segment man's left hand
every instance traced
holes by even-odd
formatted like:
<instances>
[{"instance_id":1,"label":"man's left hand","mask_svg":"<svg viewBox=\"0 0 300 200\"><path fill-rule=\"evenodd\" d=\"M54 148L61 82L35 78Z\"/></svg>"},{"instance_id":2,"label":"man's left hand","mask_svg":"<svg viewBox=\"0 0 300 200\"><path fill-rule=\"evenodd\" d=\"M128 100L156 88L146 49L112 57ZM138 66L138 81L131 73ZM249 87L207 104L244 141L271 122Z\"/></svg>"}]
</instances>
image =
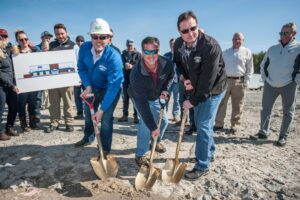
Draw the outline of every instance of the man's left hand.
<instances>
[{"instance_id":1,"label":"man's left hand","mask_svg":"<svg viewBox=\"0 0 300 200\"><path fill-rule=\"evenodd\" d=\"M160 97L161 98L166 100L167 102L169 98L169 92L167 91L162 91Z\"/></svg>"},{"instance_id":2,"label":"man's left hand","mask_svg":"<svg viewBox=\"0 0 300 200\"><path fill-rule=\"evenodd\" d=\"M190 108L194 107L193 106L190 102L189 100L185 100L183 103L183 108L185 111L186 113Z\"/></svg>"},{"instance_id":3,"label":"man's left hand","mask_svg":"<svg viewBox=\"0 0 300 200\"><path fill-rule=\"evenodd\" d=\"M100 110L96 112L92 117L93 122L97 124L100 122L103 116L104 112L101 110Z\"/></svg>"}]
</instances>

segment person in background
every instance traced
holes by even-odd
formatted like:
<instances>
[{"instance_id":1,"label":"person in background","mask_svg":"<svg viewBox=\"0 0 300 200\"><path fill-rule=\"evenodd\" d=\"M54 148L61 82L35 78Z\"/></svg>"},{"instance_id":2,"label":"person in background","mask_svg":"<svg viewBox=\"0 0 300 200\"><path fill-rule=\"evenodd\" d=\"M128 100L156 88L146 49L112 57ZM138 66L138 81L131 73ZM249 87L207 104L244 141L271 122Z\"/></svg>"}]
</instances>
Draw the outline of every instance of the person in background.
<instances>
[{"instance_id":1,"label":"person in background","mask_svg":"<svg viewBox=\"0 0 300 200\"><path fill-rule=\"evenodd\" d=\"M78 65L78 72L83 85L85 89L81 95L86 99L93 92L95 99L94 103L95 115L91 116L90 109L86 104L84 107L85 123L83 139L75 143L75 147L82 147L91 143L95 139L94 121L98 124L101 120L100 135L105 156L110 153L111 149L113 132L113 114L119 99L123 80L122 63L121 55L110 45L109 45L111 33L109 25L104 19L98 18L91 23L90 32L91 41L86 42L82 44L79 51Z\"/></svg>"},{"instance_id":2,"label":"person in background","mask_svg":"<svg viewBox=\"0 0 300 200\"><path fill-rule=\"evenodd\" d=\"M19 134L15 131L14 126L15 121L17 113L18 103L18 95L19 90L16 85L12 60L11 57L11 44L10 46L7 30L0 28L0 140L4 141L5 140L9 140L11 136L18 136ZM5 104L7 104L8 108L7 118L5 128L2 123L5 108Z\"/></svg>"},{"instance_id":3,"label":"person in background","mask_svg":"<svg viewBox=\"0 0 300 200\"><path fill-rule=\"evenodd\" d=\"M160 128L157 127L157 123L159 118L159 114L161 109L160 98L167 100L169 95L168 92L172 84L174 73L173 63L168 59L159 55L160 41L155 37L146 37L142 42L142 57L132 69L130 76L130 83L128 91L130 97L131 97L140 119L138 126L137 137L137 146L135 160L139 167L148 162L144 154L149 150L150 138L154 138L158 137L157 144L155 148L155 151L162 153L166 152L166 149L161 143L163 136L168 124L166 109L164 111L162 121Z\"/></svg>"},{"instance_id":4,"label":"person in background","mask_svg":"<svg viewBox=\"0 0 300 200\"><path fill-rule=\"evenodd\" d=\"M173 64L174 71L174 75L172 84L169 91L170 97L173 95L173 107L172 112L173 118L172 120L176 123L180 122L181 120L181 109L179 99L179 77L180 75L178 70L176 64ZM170 51L163 55L165 56L165 57L169 59L173 62L173 48L175 40L176 39L172 38L169 41ZM168 112L168 105L166 105L166 109Z\"/></svg>"},{"instance_id":5,"label":"person in background","mask_svg":"<svg viewBox=\"0 0 300 200\"><path fill-rule=\"evenodd\" d=\"M123 115L119 120L118 118L118 122L124 122L128 121L128 114L129 102L129 98L127 90L129 86L130 82L130 73L133 67L141 57L141 55L135 48L134 41L130 39L129 38L126 42L127 49L122 52L123 70L124 75L123 90ZM133 112L134 122L136 125L139 121L137 115L136 109L133 107L134 113Z\"/></svg>"},{"instance_id":6,"label":"person in background","mask_svg":"<svg viewBox=\"0 0 300 200\"><path fill-rule=\"evenodd\" d=\"M36 108L35 110L36 114L35 119L38 124L40 121L41 116L41 112L40 111L42 107L43 101L44 99L45 104L48 104L45 102L49 102L48 94L48 90L45 90L41 91L37 91L36 104ZM49 51L49 46L51 39L54 36L47 31L43 31L41 34L41 43L36 46L39 51L43 51L44 52ZM48 107L48 105L44 105L46 106L44 107Z\"/></svg>"},{"instance_id":7,"label":"person in background","mask_svg":"<svg viewBox=\"0 0 300 200\"><path fill-rule=\"evenodd\" d=\"M248 86L254 70L253 67L253 57L250 49L243 47L244 40L244 36L242 32L238 32L233 35L232 42L232 47L224 51L223 54L227 76L227 81L228 85L224 99L222 100L217 113L214 129L215 131L223 129L224 125L224 121L226 114L227 104L230 97L231 99L232 108L231 119L231 127L228 133L236 134L238 127L241 123L241 118L246 92Z\"/></svg>"},{"instance_id":8,"label":"person in background","mask_svg":"<svg viewBox=\"0 0 300 200\"><path fill-rule=\"evenodd\" d=\"M75 103L77 111L77 116L74 117L74 119L84 119L83 114L83 102L81 97L80 96L82 92L83 87L81 83L79 86L74 86L74 95ZM84 37L82 35L78 35L75 40L76 41L76 45L80 48L80 47L85 41ZM77 60L78 58L79 50L77 53Z\"/></svg>"},{"instance_id":9,"label":"person in background","mask_svg":"<svg viewBox=\"0 0 300 200\"><path fill-rule=\"evenodd\" d=\"M108 37L110 37L109 40L109 45L111 45L121 56L121 52L119 48L115 46L112 42L114 35L114 33L112 29L110 28L111 33L113 33Z\"/></svg>"},{"instance_id":10,"label":"person in background","mask_svg":"<svg viewBox=\"0 0 300 200\"><path fill-rule=\"evenodd\" d=\"M35 119L36 113L36 103L37 91L33 91L33 92L20 93L18 97L18 110L21 126L22 131L25 132L29 132L30 128L34 130L40 129L37 125L36 118ZM22 30L19 30L15 32L15 37L17 44L18 42L19 51L21 54L26 53L32 53L40 51L34 46L32 46L26 33ZM26 117L26 107L27 107L29 115L29 126L28 128Z\"/></svg>"},{"instance_id":11,"label":"person in background","mask_svg":"<svg viewBox=\"0 0 300 200\"><path fill-rule=\"evenodd\" d=\"M210 161L212 161L214 156L215 147L213 135L213 128L217 110L220 103L225 94L226 88L227 87L226 80L225 64L223 60L221 47L215 39L199 30L197 17L191 10L183 13L178 17L177 26L180 36L175 42L174 47L174 61L179 68L184 80L184 84L186 91L190 91L190 98L183 102L183 108L186 113L190 108L194 107L194 118L197 129L197 133L195 153L196 157L196 163L191 171L187 171L184 176L188 180L195 180L208 173L209 171Z\"/></svg>"},{"instance_id":12,"label":"person in background","mask_svg":"<svg viewBox=\"0 0 300 200\"><path fill-rule=\"evenodd\" d=\"M64 87L62 88L57 88L48 90L49 94L50 107L49 108L51 123L49 127L45 131L46 133L50 133L59 128L60 120L61 116L60 107L61 98L63 101L63 108L65 124L66 127L65 132L74 132L73 121L74 121L73 114L73 106L72 99L73 87ZM64 24L59 23L54 26L54 31L56 39L50 43L49 51L58 51L63 50L74 49L78 48L73 41L71 41L68 35L67 29Z\"/></svg>"},{"instance_id":13,"label":"person in background","mask_svg":"<svg viewBox=\"0 0 300 200\"><path fill-rule=\"evenodd\" d=\"M275 102L278 96L281 96L282 100L283 114L282 122L278 139L276 144L279 146L285 146L289 135L291 123L293 119L295 109L297 92L297 84L294 80L299 72L300 60L300 44L295 37L297 32L296 23L288 23L283 25L280 32L279 31L280 37L279 44L270 47L266 53L261 63L261 76L264 81L264 85L262 101L262 106L260 126L259 132L255 135L250 137L253 139L267 139L269 135L268 130L269 132L270 121L272 110Z\"/></svg>"}]
</instances>

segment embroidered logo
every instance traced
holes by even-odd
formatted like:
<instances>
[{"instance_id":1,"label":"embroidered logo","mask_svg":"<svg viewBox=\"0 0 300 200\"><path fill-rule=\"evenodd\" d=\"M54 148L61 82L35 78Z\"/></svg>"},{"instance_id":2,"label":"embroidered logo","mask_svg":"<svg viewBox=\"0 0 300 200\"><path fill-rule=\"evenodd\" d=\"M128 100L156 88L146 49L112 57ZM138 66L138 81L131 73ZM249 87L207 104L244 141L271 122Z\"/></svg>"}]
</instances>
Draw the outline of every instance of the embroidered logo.
<instances>
[{"instance_id":1,"label":"embroidered logo","mask_svg":"<svg viewBox=\"0 0 300 200\"><path fill-rule=\"evenodd\" d=\"M159 75L159 79L161 79L161 80L165 79L166 75L164 74L160 76Z\"/></svg>"},{"instance_id":2,"label":"embroidered logo","mask_svg":"<svg viewBox=\"0 0 300 200\"><path fill-rule=\"evenodd\" d=\"M101 71L106 71L107 69L105 66L101 65L99 65L100 72Z\"/></svg>"},{"instance_id":3,"label":"embroidered logo","mask_svg":"<svg viewBox=\"0 0 300 200\"><path fill-rule=\"evenodd\" d=\"M200 56L196 56L195 58L194 56L194 63L200 63L202 59Z\"/></svg>"}]
</instances>

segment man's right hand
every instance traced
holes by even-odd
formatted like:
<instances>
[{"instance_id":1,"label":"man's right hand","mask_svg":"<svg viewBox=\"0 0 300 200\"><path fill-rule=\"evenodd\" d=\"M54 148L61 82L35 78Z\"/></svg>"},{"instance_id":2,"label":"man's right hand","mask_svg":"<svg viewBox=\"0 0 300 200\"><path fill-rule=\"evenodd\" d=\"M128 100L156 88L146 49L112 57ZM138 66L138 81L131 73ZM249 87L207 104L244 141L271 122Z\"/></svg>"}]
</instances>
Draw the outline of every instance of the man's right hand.
<instances>
[{"instance_id":1,"label":"man's right hand","mask_svg":"<svg viewBox=\"0 0 300 200\"><path fill-rule=\"evenodd\" d=\"M160 130L159 129L155 129L154 132L153 130L151 134L153 139L154 139L160 136Z\"/></svg>"},{"instance_id":2,"label":"man's right hand","mask_svg":"<svg viewBox=\"0 0 300 200\"><path fill-rule=\"evenodd\" d=\"M91 86L89 86L87 87L86 88L81 95L81 97L86 98L88 98L90 96L88 95L92 93L92 89Z\"/></svg>"},{"instance_id":3,"label":"man's right hand","mask_svg":"<svg viewBox=\"0 0 300 200\"><path fill-rule=\"evenodd\" d=\"M193 88L192 84L190 80L185 80L184 83L185 89L188 91L193 90Z\"/></svg>"}]
</instances>

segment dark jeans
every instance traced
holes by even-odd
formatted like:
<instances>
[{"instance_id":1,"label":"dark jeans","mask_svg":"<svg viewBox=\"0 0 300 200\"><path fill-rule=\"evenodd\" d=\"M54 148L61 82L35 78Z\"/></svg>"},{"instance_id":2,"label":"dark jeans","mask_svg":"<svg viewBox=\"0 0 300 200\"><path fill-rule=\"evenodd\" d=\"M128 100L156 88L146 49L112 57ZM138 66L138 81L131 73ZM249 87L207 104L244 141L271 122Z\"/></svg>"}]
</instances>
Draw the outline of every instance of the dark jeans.
<instances>
[{"instance_id":1,"label":"dark jeans","mask_svg":"<svg viewBox=\"0 0 300 200\"><path fill-rule=\"evenodd\" d=\"M36 114L36 102L37 92L26 92L28 93L23 93L19 94L18 101L18 110L19 116L20 118L25 117L26 117L26 106L28 103L28 111L29 115L35 116Z\"/></svg>"},{"instance_id":2,"label":"dark jeans","mask_svg":"<svg viewBox=\"0 0 300 200\"><path fill-rule=\"evenodd\" d=\"M74 86L74 95L75 103L77 111L77 115L82 115L83 113L83 104L84 106L82 98L80 96L82 92L82 86Z\"/></svg>"},{"instance_id":3,"label":"dark jeans","mask_svg":"<svg viewBox=\"0 0 300 200\"><path fill-rule=\"evenodd\" d=\"M4 128L2 125L3 116L5 107L5 103L7 103L8 107L8 113L7 118L6 129L11 128L14 126L15 119L16 119L18 103L18 96L15 92L8 88L4 87L0 87L0 134L4 132Z\"/></svg>"},{"instance_id":4,"label":"dark jeans","mask_svg":"<svg viewBox=\"0 0 300 200\"><path fill-rule=\"evenodd\" d=\"M101 122L100 135L101 141L103 148L104 151L106 151L110 152L111 148L112 141L113 125L113 113L118 102L120 96L121 90L120 90L109 109L105 112L104 113ZM85 122L84 135L83 140L86 142L92 142L95 138L93 122L91 118L91 115L89 107L85 104L84 106ZM94 107L95 112L97 111L100 103L104 97L106 92L106 90L97 89L93 89L93 92L95 96Z\"/></svg>"},{"instance_id":5,"label":"dark jeans","mask_svg":"<svg viewBox=\"0 0 300 200\"><path fill-rule=\"evenodd\" d=\"M35 116L39 118L40 118L41 114L40 111L42 103L42 101L43 91L37 91L35 107L35 114L36 112Z\"/></svg>"},{"instance_id":6,"label":"dark jeans","mask_svg":"<svg viewBox=\"0 0 300 200\"><path fill-rule=\"evenodd\" d=\"M126 82L124 85L123 83L123 116L128 116L129 100L130 99L128 94L127 90L129 86L128 82L127 84ZM138 116L137 115L136 109L133 106L134 112L134 117Z\"/></svg>"}]
</instances>

